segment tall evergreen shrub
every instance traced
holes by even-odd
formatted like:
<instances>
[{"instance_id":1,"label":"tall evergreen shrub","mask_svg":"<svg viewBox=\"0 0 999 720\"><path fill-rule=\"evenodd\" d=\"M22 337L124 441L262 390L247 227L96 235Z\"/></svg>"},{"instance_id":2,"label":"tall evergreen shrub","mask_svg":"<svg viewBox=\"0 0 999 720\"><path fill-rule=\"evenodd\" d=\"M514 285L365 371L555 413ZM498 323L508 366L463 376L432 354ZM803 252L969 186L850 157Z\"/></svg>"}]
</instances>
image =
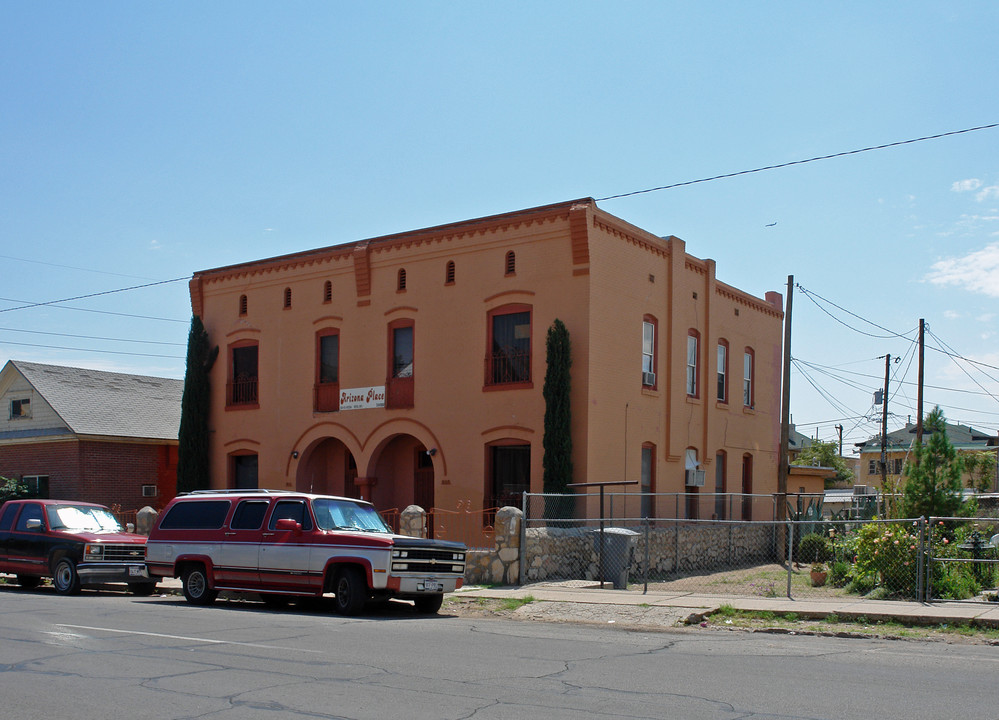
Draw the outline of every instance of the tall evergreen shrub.
<instances>
[{"instance_id":1,"label":"tall evergreen shrub","mask_svg":"<svg viewBox=\"0 0 999 720\"><path fill-rule=\"evenodd\" d=\"M177 483L177 493L210 488L209 438L208 428L210 395L209 373L218 353L218 347L211 348L207 333L199 316L193 316L189 332L184 389L182 399L182 410L179 434Z\"/></svg>"},{"instance_id":2,"label":"tall evergreen shrub","mask_svg":"<svg viewBox=\"0 0 999 720\"><path fill-rule=\"evenodd\" d=\"M547 366L543 390L545 405L543 449L543 488L545 493L563 494L568 492L573 475L572 454L570 388L571 348L568 330L560 319L555 319L548 331L546 341L546 356ZM572 513L572 502L553 503L546 502L545 517L570 517Z\"/></svg>"}]
</instances>

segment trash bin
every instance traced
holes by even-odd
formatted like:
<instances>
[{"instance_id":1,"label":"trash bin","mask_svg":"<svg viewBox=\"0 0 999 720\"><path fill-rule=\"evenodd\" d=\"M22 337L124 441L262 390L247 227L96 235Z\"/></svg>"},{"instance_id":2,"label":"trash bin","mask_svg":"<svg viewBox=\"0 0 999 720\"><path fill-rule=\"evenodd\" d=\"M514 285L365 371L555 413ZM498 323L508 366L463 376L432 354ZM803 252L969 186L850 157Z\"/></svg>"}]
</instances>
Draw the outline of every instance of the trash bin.
<instances>
[{"instance_id":1,"label":"trash bin","mask_svg":"<svg viewBox=\"0 0 999 720\"><path fill-rule=\"evenodd\" d=\"M599 529L593 531L594 547L603 569L602 578L603 582L612 582L615 589L626 589L632 557L639 533L625 528L605 528L602 533L603 543L603 551L601 559L601 533Z\"/></svg>"}]
</instances>

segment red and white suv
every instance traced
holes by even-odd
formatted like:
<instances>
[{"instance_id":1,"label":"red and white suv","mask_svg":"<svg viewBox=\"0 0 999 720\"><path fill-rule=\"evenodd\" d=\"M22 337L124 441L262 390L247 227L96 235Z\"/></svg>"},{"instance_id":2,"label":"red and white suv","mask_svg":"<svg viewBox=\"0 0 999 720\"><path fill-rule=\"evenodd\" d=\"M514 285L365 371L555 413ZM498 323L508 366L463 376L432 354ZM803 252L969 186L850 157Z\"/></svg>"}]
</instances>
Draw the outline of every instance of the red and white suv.
<instances>
[{"instance_id":1,"label":"red and white suv","mask_svg":"<svg viewBox=\"0 0 999 720\"><path fill-rule=\"evenodd\" d=\"M442 604L443 594L462 587L466 547L459 543L394 535L370 503L347 498L270 490L195 491L172 500L160 515L148 538L146 560L151 576L181 577L186 600L194 604L210 604L220 590L256 592L269 604L280 604L292 597L318 597L332 592L335 610L342 614L358 614L368 599L392 597L413 600L419 613L436 613Z\"/></svg>"}]
</instances>

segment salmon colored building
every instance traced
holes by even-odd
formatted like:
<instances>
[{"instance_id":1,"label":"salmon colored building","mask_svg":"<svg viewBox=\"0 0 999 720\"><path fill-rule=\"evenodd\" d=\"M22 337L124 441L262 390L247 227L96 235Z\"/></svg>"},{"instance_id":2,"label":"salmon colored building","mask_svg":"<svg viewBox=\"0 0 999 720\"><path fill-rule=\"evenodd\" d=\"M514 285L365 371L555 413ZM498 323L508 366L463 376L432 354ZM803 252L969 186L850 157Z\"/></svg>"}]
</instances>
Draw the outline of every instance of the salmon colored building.
<instances>
[{"instance_id":1,"label":"salmon colored building","mask_svg":"<svg viewBox=\"0 0 999 720\"><path fill-rule=\"evenodd\" d=\"M546 332L556 318L567 326L572 346L571 391L574 482L634 481L633 492L776 492L781 364L782 295L770 291L763 300L716 280L715 262L690 256L682 239L657 236L606 213L588 198L198 272L191 281L192 308L221 352L211 372L211 454L213 486L281 488L365 497L384 510L415 504L428 508L520 506L522 491L542 492ZM629 512L673 517L674 498L647 498ZM742 517L744 509L692 503L680 515Z\"/></svg>"}]
</instances>

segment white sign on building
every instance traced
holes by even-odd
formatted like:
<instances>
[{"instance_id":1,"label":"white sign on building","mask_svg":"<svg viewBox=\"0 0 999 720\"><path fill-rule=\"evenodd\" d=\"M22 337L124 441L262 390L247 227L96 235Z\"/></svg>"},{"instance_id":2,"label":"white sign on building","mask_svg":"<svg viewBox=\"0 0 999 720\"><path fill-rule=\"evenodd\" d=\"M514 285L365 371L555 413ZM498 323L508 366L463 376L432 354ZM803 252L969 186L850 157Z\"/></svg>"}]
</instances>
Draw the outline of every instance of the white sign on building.
<instances>
[{"instance_id":1,"label":"white sign on building","mask_svg":"<svg viewBox=\"0 0 999 720\"><path fill-rule=\"evenodd\" d=\"M349 410L372 408L383 408L385 405L385 386L378 386L372 387L345 389L341 390L340 394L339 411Z\"/></svg>"}]
</instances>

